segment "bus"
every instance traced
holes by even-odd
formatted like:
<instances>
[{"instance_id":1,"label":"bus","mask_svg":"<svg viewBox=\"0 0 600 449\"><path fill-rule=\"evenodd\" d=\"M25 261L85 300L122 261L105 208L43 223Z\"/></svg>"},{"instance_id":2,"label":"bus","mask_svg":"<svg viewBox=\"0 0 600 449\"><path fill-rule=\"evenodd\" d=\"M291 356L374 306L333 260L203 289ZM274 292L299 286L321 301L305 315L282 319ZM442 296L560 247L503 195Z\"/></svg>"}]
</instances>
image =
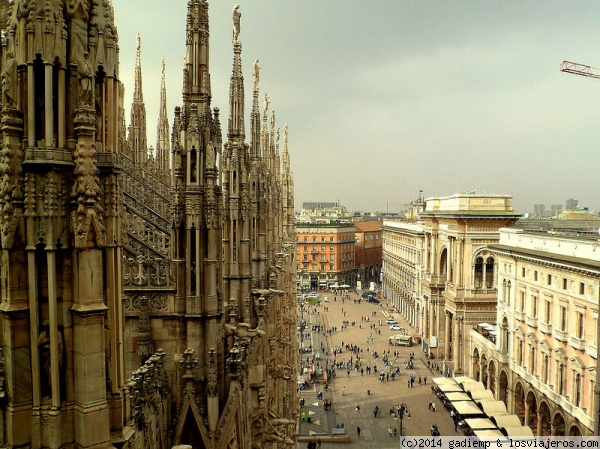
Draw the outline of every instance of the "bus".
<instances>
[{"instance_id":1,"label":"bus","mask_svg":"<svg viewBox=\"0 0 600 449\"><path fill-rule=\"evenodd\" d=\"M396 335L394 336L390 336L389 339L389 345L402 346L406 346L410 347L413 345L412 338L411 336L407 335Z\"/></svg>"}]
</instances>

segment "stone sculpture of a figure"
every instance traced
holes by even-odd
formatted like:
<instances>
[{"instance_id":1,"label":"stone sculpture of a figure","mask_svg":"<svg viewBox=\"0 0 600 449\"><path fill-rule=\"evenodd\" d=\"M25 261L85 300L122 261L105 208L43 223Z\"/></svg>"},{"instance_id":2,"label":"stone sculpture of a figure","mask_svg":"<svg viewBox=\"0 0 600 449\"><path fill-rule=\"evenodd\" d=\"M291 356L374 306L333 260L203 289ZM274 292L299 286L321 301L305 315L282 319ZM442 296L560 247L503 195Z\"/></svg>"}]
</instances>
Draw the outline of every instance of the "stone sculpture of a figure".
<instances>
[{"instance_id":1,"label":"stone sculpture of a figure","mask_svg":"<svg viewBox=\"0 0 600 449\"><path fill-rule=\"evenodd\" d=\"M240 32L240 23L241 13L237 10L239 10L239 4L235 4L235 5L232 11L233 30L233 34L232 39L233 43L237 42Z\"/></svg>"},{"instance_id":2,"label":"stone sculpture of a figure","mask_svg":"<svg viewBox=\"0 0 600 449\"><path fill-rule=\"evenodd\" d=\"M83 58L79 62L77 72L78 70L79 90L79 103L82 105L91 105L93 96L93 74L89 60L89 53L84 51Z\"/></svg>"},{"instance_id":3,"label":"stone sculpture of a figure","mask_svg":"<svg viewBox=\"0 0 600 449\"><path fill-rule=\"evenodd\" d=\"M52 358L50 338L49 323L48 321L44 321L41 331L39 335L37 344L39 352L41 373L42 377L41 387L42 397L52 397L52 387L51 360ZM58 363L59 373L62 369L63 361L63 342L62 335L59 331L57 334L57 359L54 363Z\"/></svg>"},{"instance_id":4,"label":"stone sculpture of a figure","mask_svg":"<svg viewBox=\"0 0 600 449\"><path fill-rule=\"evenodd\" d=\"M259 60L258 58L254 60L253 67L253 87L255 91L258 87L259 82L260 78L260 71Z\"/></svg>"},{"instance_id":5,"label":"stone sculpture of a figure","mask_svg":"<svg viewBox=\"0 0 600 449\"><path fill-rule=\"evenodd\" d=\"M267 114L268 116L269 100L268 95L266 92L264 96L263 107L263 113L266 120Z\"/></svg>"},{"instance_id":6,"label":"stone sculpture of a figure","mask_svg":"<svg viewBox=\"0 0 600 449\"><path fill-rule=\"evenodd\" d=\"M12 106L16 105L15 85L16 81L16 60L13 53L9 51L6 55L6 66L1 75L0 81L1 85L2 99L3 103L7 106Z\"/></svg>"}]
</instances>

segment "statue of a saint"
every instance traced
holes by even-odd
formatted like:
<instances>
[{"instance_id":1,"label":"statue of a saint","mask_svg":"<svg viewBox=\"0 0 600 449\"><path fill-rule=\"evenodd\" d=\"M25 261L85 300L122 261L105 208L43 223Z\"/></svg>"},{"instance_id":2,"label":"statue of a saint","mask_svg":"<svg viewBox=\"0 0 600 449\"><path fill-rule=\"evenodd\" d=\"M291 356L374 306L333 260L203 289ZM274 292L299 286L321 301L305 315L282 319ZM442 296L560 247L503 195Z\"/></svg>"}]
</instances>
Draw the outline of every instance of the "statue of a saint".
<instances>
[{"instance_id":1,"label":"statue of a saint","mask_svg":"<svg viewBox=\"0 0 600 449\"><path fill-rule=\"evenodd\" d=\"M206 164L207 168L211 168L215 166L216 164L216 157L215 150L213 146L212 141L209 141L206 148Z\"/></svg>"},{"instance_id":2,"label":"statue of a saint","mask_svg":"<svg viewBox=\"0 0 600 449\"><path fill-rule=\"evenodd\" d=\"M0 81L3 103L7 106L16 106L15 84L17 79L16 70L16 61L13 52L8 51L6 57L6 65L1 75Z\"/></svg>"},{"instance_id":3,"label":"statue of a saint","mask_svg":"<svg viewBox=\"0 0 600 449\"><path fill-rule=\"evenodd\" d=\"M42 326L42 330L39 335L37 344L38 348L41 367L41 373L42 377L41 386L42 397L52 397L52 389L51 360L52 357L50 338L49 322L45 320ZM62 335L59 331L57 334L57 360L54 361L58 363L59 373L63 364L63 342Z\"/></svg>"},{"instance_id":4,"label":"statue of a saint","mask_svg":"<svg viewBox=\"0 0 600 449\"><path fill-rule=\"evenodd\" d=\"M288 124L287 121L284 127L284 142L286 142L287 144L288 139L289 127L288 129Z\"/></svg>"},{"instance_id":5,"label":"statue of a saint","mask_svg":"<svg viewBox=\"0 0 600 449\"><path fill-rule=\"evenodd\" d=\"M259 64L259 60L258 58L254 60L253 67L253 87L255 91L258 87L259 82L260 78L260 72L259 74L260 68Z\"/></svg>"},{"instance_id":6,"label":"statue of a saint","mask_svg":"<svg viewBox=\"0 0 600 449\"><path fill-rule=\"evenodd\" d=\"M266 92L264 96L263 107L263 114L266 121L266 118L268 114L269 102L268 95Z\"/></svg>"},{"instance_id":7,"label":"statue of a saint","mask_svg":"<svg viewBox=\"0 0 600 449\"><path fill-rule=\"evenodd\" d=\"M233 31L232 42L235 43L239 40L238 39L240 32L240 23L241 13L237 10L239 10L239 4L235 4L235 5L232 11Z\"/></svg>"},{"instance_id":8,"label":"statue of a saint","mask_svg":"<svg viewBox=\"0 0 600 449\"><path fill-rule=\"evenodd\" d=\"M79 101L80 105L91 105L93 96L93 74L89 60L89 52L84 52L83 57L78 64L79 94Z\"/></svg>"}]
</instances>

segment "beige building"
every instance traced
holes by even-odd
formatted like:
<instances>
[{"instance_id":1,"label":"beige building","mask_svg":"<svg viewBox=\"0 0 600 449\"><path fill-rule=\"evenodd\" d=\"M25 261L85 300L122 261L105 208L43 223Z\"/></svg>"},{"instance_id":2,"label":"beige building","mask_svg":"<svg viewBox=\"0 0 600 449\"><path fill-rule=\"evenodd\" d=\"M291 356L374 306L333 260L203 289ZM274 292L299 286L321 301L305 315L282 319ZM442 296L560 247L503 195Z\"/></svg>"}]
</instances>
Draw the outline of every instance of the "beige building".
<instances>
[{"instance_id":1,"label":"beige building","mask_svg":"<svg viewBox=\"0 0 600 449\"><path fill-rule=\"evenodd\" d=\"M520 217L513 209L511 196L468 193L444 197L427 198L425 210L420 214L420 220L423 224L424 242L424 268L422 284L423 346L424 351L443 361L444 372L449 375L463 373L469 364L468 331L474 324L495 319L497 294L496 284L497 266L494 256L487 247L499 240L499 228L510 226Z\"/></svg>"},{"instance_id":2,"label":"beige building","mask_svg":"<svg viewBox=\"0 0 600 449\"><path fill-rule=\"evenodd\" d=\"M410 324L415 327L418 334L422 335L423 326L422 277L424 269L424 234L422 222L414 222L385 220L383 224L383 248L382 287L387 306L399 311Z\"/></svg>"},{"instance_id":3,"label":"beige building","mask_svg":"<svg viewBox=\"0 0 600 449\"><path fill-rule=\"evenodd\" d=\"M597 415L597 387L598 317L600 282L600 245L597 238L568 237L549 232L536 232L517 229L501 229L499 243L489 246L491 257L495 258L498 268L498 287L499 293L497 313L491 322L497 322L498 326L479 326L471 331L471 365L469 369L471 376L484 382L495 394L496 398L507 403L509 412L519 415L524 425L530 425L535 435L592 435Z\"/></svg>"}]
</instances>

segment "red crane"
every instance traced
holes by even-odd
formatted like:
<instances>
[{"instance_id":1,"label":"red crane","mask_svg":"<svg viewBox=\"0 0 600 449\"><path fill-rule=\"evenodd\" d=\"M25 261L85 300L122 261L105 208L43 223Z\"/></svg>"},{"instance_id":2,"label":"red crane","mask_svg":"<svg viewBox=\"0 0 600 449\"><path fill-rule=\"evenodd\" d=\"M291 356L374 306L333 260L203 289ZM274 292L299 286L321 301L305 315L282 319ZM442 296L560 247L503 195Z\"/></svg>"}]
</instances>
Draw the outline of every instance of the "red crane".
<instances>
[{"instance_id":1,"label":"red crane","mask_svg":"<svg viewBox=\"0 0 600 449\"><path fill-rule=\"evenodd\" d=\"M595 68L590 66L576 63L568 61L563 61L560 67L560 71L568 73L571 73L583 76L595 78L600 78L600 69Z\"/></svg>"}]
</instances>

